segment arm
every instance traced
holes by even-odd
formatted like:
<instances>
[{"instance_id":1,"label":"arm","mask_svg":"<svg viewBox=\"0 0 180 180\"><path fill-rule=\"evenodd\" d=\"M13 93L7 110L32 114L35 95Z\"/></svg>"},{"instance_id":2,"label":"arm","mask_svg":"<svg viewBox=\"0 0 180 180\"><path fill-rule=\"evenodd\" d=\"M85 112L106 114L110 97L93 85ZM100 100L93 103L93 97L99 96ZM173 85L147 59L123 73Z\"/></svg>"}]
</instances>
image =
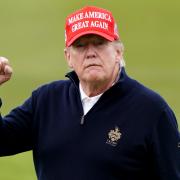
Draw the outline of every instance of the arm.
<instances>
[{"instance_id":1,"label":"arm","mask_svg":"<svg viewBox=\"0 0 180 180\"><path fill-rule=\"evenodd\" d=\"M159 176L159 180L168 180L172 179L175 180L179 180L180 178L180 146L179 148L180 140L180 135L178 131L178 128L176 119L173 112L172 111L168 106L163 112L159 120L154 129L154 130L152 138L152 143L154 158L154 164L156 172Z\"/></svg>"},{"instance_id":2,"label":"arm","mask_svg":"<svg viewBox=\"0 0 180 180\"><path fill-rule=\"evenodd\" d=\"M32 97L31 97L25 101L24 104L12 110L9 114L4 117L0 117L0 156L2 156L11 155L30 150L32 150L33 132L32 134L33 118Z\"/></svg>"},{"instance_id":3,"label":"arm","mask_svg":"<svg viewBox=\"0 0 180 180\"><path fill-rule=\"evenodd\" d=\"M32 121L32 98L29 98L23 105L18 107L10 112L8 115L3 118L2 118L0 114L0 156L10 155L25 151L32 149L32 135L31 137L32 124L31 119ZM8 59L4 58L5 57L0 57L0 85L1 85L7 81L10 80L12 73L12 69L9 63ZM1 99L0 98L0 108L2 104Z\"/></svg>"}]
</instances>

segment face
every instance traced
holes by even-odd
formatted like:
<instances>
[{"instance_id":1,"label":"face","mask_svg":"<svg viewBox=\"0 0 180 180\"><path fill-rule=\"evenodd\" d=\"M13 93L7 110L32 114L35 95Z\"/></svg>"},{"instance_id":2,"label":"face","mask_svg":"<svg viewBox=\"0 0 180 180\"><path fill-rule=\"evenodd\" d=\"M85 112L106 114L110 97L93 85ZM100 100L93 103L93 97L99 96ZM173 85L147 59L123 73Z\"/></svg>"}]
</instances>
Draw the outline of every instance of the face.
<instances>
[{"instance_id":1,"label":"face","mask_svg":"<svg viewBox=\"0 0 180 180\"><path fill-rule=\"evenodd\" d=\"M110 83L114 81L117 76L119 69L119 64L121 57L121 52L117 42L111 42L100 36L96 35L86 35L79 38L69 47L65 49L65 54L69 67L73 69L77 74L79 78L80 81L86 83Z\"/></svg>"}]
</instances>

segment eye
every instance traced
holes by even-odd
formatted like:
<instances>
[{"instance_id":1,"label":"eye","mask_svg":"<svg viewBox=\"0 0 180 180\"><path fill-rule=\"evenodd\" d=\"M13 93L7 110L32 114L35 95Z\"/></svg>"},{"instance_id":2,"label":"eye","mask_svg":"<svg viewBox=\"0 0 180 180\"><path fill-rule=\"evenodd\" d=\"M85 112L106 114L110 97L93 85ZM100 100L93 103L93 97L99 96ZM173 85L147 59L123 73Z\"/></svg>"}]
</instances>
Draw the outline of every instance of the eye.
<instances>
[{"instance_id":1,"label":"eye","mask_svg":"<svg viewBox=\"0 0 180 180\"><path fill-rule=\"evenodd\" d=\"M98 40L94 41L94 45L97 46L105 45L107 42L106 40L102 39L96 39Z\"/></svg>"},{"instance_id":2,"label":"eye","mask_svg":"<svg viewBox=\"0 0 180 180\"><path fill-rule=\"evenodd\" d=\"M85 45L85 43L81 42L80 42L76 44L77 49L78 47L81 48L79 47L84 47Z\"/></svg>"},{"instance_id":3,"label":"eye","mask_svg":"<svg viewBox=\"0 0 180 180\"><path fill-rule=\"evenodd\" d=\"M83 41L78 40L80 41L75 41L72 46L76 48L78 48L85 47L87 43Z\"/></svg>"}]
</instances>

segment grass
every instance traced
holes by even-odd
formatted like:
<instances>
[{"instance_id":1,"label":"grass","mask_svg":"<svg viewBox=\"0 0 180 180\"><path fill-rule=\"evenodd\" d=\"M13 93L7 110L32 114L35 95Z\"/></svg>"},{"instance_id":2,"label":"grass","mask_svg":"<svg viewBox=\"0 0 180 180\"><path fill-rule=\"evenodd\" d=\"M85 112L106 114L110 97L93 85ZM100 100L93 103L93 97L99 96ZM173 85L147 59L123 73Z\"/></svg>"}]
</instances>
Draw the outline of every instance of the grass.
<instances>
[{"instance_id":1,"label":"grass","mask_svg":"<svg viewBox=\"0 0 180 180\"><path fill-rule=\"evenodd\" d=\"M112 11L117 21L119 28L121 38L125 46L125 58L127 66L127 70L128 74L161 94L166 100L175 112L175 113L180 124L180 112L178 108L180 105L180 60L179 48L180 46L180 26L179 21L180 13L179 9L180 1L176 0L169 1L167 0L153 0L149 1L139 0L134 1L128 0L105 1L101 0L97 2L91 1L84 1L80 2L74 1L69 2L56 0L41 0L37 1L33 0L18 0L14 1L8 0L0 0L0 56L4 56L9 58L14 70L14 75L11 81L0 87L0 95L3 100L3 106L0 110L4 116L12 108L20 104L31 94L32 90L45 83L59 79L64 79L64 75L68 70L64 57L63 51L64 47L64 20L67 14L84 5L94 5L103 7ZM5 180L34 180L36 178L33 166L31 151L11 157L4 157L0 159L0 179Z\"/></svg>"}]
</instances>

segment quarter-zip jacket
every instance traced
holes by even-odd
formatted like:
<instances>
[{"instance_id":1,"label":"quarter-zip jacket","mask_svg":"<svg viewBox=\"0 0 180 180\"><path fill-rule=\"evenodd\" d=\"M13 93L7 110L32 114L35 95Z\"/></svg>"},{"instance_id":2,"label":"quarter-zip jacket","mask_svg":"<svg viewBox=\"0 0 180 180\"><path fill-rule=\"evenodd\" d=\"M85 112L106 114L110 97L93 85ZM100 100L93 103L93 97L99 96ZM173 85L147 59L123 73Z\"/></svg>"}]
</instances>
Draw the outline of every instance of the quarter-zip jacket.
<instances>
[{"instance_id":1,"label":"quarter-zip jacket","mask_svg":"<svg viewBox=\"0 0 180 180\"><path fill-rule=\"evenodd\" d=\"M84 117L83 110L78 87L79 81L74 71L67 75L71 80L61 80L42 86L33 92L31 96L20 106L14 109L6 116L0 119L0 156L4 156L11 155L29 150L33 151L34 162L38 180L171 180L180 180L180 136L178 131L177 122L173 112L165 101L159 95L128 76L123 68L119 81L102 95L98 101Z\"/></svg>"}]
</instances>

